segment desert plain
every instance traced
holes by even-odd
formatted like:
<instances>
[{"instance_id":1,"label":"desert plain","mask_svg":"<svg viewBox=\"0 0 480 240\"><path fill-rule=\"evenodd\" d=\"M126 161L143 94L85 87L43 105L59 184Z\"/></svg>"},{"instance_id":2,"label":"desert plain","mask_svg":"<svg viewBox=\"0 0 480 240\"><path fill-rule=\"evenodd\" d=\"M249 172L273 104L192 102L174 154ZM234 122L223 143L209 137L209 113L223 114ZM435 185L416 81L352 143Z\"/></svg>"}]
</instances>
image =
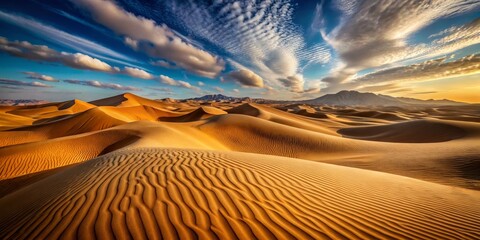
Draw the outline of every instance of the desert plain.
<instances>
[{"instance_id":1,"label":"desert plain","mask_svg":"<svg viewBox=\"0 0 480 240\"><path fill-rule=\"evenodd\" d=\"M128 93L90 102L75 100L29 106L5 106L0 108L0 239L298 239L480 239L480 105L421 107L342 107L299 104L265 104L243 101L152 100Z\"/></svg>"}]
</instances>

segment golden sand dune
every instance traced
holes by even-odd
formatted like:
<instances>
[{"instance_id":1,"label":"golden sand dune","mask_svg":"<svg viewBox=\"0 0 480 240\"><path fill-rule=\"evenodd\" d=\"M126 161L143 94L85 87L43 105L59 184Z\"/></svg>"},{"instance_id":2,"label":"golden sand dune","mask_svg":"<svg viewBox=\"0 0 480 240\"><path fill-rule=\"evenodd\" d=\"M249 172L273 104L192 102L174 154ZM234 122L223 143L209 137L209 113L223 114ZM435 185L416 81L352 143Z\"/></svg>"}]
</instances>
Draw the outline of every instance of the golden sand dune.
<instances>
[{"instance_id":1,"label":"golden sand dune","mask_svg":"<svg viewBox=\"0 0 480 240\"><path fill-rule=\"evenodd\" d=\"M228 113L218 108L206 106L203 106L189 113L176 117L161 117L158 119L162 121L177 122L188 122L195 121L208 118L213 116L226 114Z\"/></svg>"},{"instance_id":2,"label":"golden sand dune","mask_svg":"<svg viewBox=\"0 0 480 240\"><path fill-rule=\"evenodd\" d=\"M447 141L460 138L466 135L464 129L451 125L436 121L426 120L419 120L415 121L411 121L387 125L370 126L341 129L337 132L346 137L368 140L388 142L409 142L414 143L437 142Z\"/></svg>"},{"instance_id":3,"label":"golden sand dune","mask_svg":"<svg viewBox=\"0 0 480 240\"><path fill-rule=\"evenodd\" d=\"M253 239L291 239L354 238L480 239L480 147L480 123L471 120L480 117L479 109L469 106L409 109L394 107L377 109L299 105L273 105L233 102L212 102L152 100L129 94L124 94L88 103L78 100L34 106L0 107L0 235L2 239L108 238Z\"/></svg>"},{"instance_id":4,"label":"golden sand dune","mask_svg":"<svg viewBox=\"0 0 480 240\"><path fill-rule=\"evenodd\" d=\"M239 106L230 109L226 111L231 114L239 114L246 115L268 120L274 122L302 129L335 135L337 135L335 132L328 128L319 125L317 121L297 115L291 114L274 108L262 106L258 104L246 103Z\"/></svg>"},{"instance_id":5,"label":"golden sand dune","mask_svg":"<svg viewBox=\"0 0 480 240\"><path fill-rule=\"evenodd\" d=\"M95 238L235 239L261 239L384 238L439 239L443 238L472 239L480 237L480 192L452 188L399 176L292 159L250 154L188 150L174 150L151 148L115 152L66 169L0 199L0 206L10 206L0 213L1 238L43 239L72 238L90 239Z\"/></svg>"},{"instance_id":6,"label":"golden sand dune","mask_svg":"<svg viewBox=\"0 0 480 240\"><path fill-rule=\"evenodd\" d=\"M0 180L12 178L64 166L91 159L101 154L104 154L130 144L136 140L136 135L127 131L117 131L113 130L92 134L88 134L37 142L16 145L0 148Z\"/></svg>"},{"instance_id":7,"label":"golden sand dune","mask_svg":"<svg viewBox=\"0 0 480 240\"><path fill-rule=\"evenodd\" d=\"M111 116L98 108L94 108L84 112L56 121L43 124L13 129L12 130L0 132L0 146L6 146L16 144L45 140L60 137L84 133L103 129L119 125L126 123L125 122Z\"/></svg>"}]
</instances>

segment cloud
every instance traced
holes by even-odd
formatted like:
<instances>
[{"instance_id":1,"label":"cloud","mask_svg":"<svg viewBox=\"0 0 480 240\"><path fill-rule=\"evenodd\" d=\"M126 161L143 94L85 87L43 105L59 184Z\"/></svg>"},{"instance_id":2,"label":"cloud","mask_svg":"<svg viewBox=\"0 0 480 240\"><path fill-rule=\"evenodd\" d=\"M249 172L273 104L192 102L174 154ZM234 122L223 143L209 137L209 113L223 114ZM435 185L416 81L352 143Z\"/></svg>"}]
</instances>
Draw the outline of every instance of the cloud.
<instances>
[{"instance_id":1,"label":"cloud","mask_svg":"<svg viewBox=\"0 0 480 240\"><path fill-rule=\"evenodd\" d=\"M74 68L79 69L105 72L115 74L125 74L135 78L148 79L154 79L153 75L139 68L128 67L128 66L121 69L117 67L113 67L106 63L100 60L81 53L75 53L59 52L44 45L34 45L26 41L10 41L6 38L0 37L0 50L14 56L33 60L58 63ZM38 75L30 75L31 78L35 77L40 80L48 81L48 76L42 77Z\"/></svg>"},{"instance_id":2,"label":"cloud","mask_svg":"<svg viewBox=\"0 0 480 240\"><path fill-rule=\"evenodd\" d=\"M69 47L77 51L99 58L123 64L126 62L138 62L135 60L122 54L116 52L102 45L81 37L73 35L42 23L37 20L24 18L24 17L11 14L0 11L0 19L1 19L17 26L25 29L52 42Z\"/></svg>"},{"instance_id":3,"label":"cloud","mask_svg":"<svg viewBox=\"0 0 480 240\"><path fill-rule=\"evenodd\" d=\"M204 86L205 85L202 81L198 81L198 86Z\"/></svg>"},{"instance_id":4,"label":"cloud","mask_svg":"<svg viewBox=\"0 0 480 240\"><path fill-rule=\"evenodd\" d=\"M415 92L411 94L413 94L417 95L430 94L437 93L437 91L425 91L421 92Z\"/></svg>"},{"instance_id":5,"label":"cloud","mask_svg":"<svg viewBox=\"0 0 480 240\"><path fill-rule=\"evenodd\" d=\"M114 2L108 1L86 0L74 0L73 3L79 7L88 11L97 22L109 28L113 31L128 38L127 43L142 51L146 52L150 56L168 60L177 66L195 74L212 78L216 77L224 68L224 64L223 60L186 42L174 32L166 25L158 25L152 20L141 16L137 16L132 13L126 11L118 6Z\"/></svg>"},{"instance_id":6,"label":"cloud","mask_svg":"<svg viewBox=\"0 0 480 240\"><path fill-rule=\"evenodd\" d=\"M351 85L375 85L379 83L391 82L390 84L380 85L387 87L392 86L396 83L425 81L453 77L475 74L480 73L480 54L473 55L473 54L457 60L446 62L447 58L446 57L425 61L421 63L404 66L390 68L371 73L357 78L352 81ZM363 87L364 90L367 87Z\"/></svg>"},{"instance_id":7,"label":"cloud","mask_svg":"<svg viewBox=\"0 0 480 240\"><path fill-rule=\"evenodd\" d=\"M67 82L67 83L93 87L105 89L119 90L128 91L141 91L141 89L135 87L129 86L125 86L118 84L101 82L94 80L87 81L81 80L63 80L63 82Z\"/></svg>"},{"instance_id":8,"label":"cloud","mask_svg":"<svg viewBox=\"0 0 480 240\"><path fill-rule=\"evenodd\" d=\"M214 87L214 90L218 92L223 93L224 91L224 89L217 86L218 87Z\"/></svg>"},{"instance_id":9,"label":"cloud","mask_svg":"<svg viewBox=\"0 0 480 240\"><path fill-rule=\"evenodd\" d=\"M450 33L451 41L434 41L430 43L409 44L408 40L412 35L436 20L456 15L476 9L480 6L480 2L473 0L450 0L436 1L420 0L386 1L381 0L365 1L338 1L336 7L343 12L339 25L327 33L325 21L316 21L320 28L320 32L328 44L334 48L341 61L340 66L328 77L324 79L332 90L350 80L354 74L362 70L415 59L439 56L477 43L480 38L477 33L475 37L465 33L465 31L474 31L470 28L454 36Z\"/></svg>"},{"instance_id":10,"label":"cloud","mask_svg":"<svg viewBox=\"0 0 480 240\"><path fill-rule=\"evenodd\" d=\"M143 70L136 68L129 67L125 67L122 71L123 73L136 78L147 79L153 79L154 77L153 75Z\"/></svg>"},{"instance_id":11,"label":"cloud","mask_svg":"<svg viewBox=\"0 0 480 240\"><path fill-rule=\"evenodd\" d=\"M81 53L74 53L58 52L44 45L34 45L26 41L14 41L12 42L6 39L7 38L0 37L0 50L9 54L13 56L24 58L31 60L35 60L60 63L74 68L81 69L98 71L107 72L111 72L115 70L108 64L100 60Z\"/></svg>"},{"instance_id":12,"label":"cloud","mask_svg":"<svg viewBox=\"0 0 480 240\"><path fill-rule=\"evenodd\" d=\"M197 87L193 86L189 83L184 81L178 80L176 80L168 76L162 75L160 75L158 79L159 81L160 82L167 85L180 87L184 88L191 89L197 92L201 92L201 89Z\"/></svg>"},{"instance_id":13,"label":"cloud","mask_svg":"<svg viewBox=\"0 0 480 240\"><path fill-rule=\"evenodd\" d=\"M237 93L241 92L238 90L240 89L233 89L232 92Z\"/></svg>"},{"instance_id":14,"label":"cloud","mask_svg":"<svg viewBox=\"0 0 480 240\"><path fill-rule=\"evenodd\" d=\"M43 81L52 82L58 82L60 81L50 76L37 73L33 72L21 72L26 75L27 75L29 79L34 79Z\"/></svg>"},{"instance_id":15,"label":"cloud","mask_svg":"<svg viewBox=\"0 0 480 240\"><path fill-rule=\"evenodd\" d=\"M48 88L52 87L52 86L39 82L27 82L15 80L6 79L0 78L0 84L3 85L19 86L36 87Z\"/></svg>"},{"instance_id":16,"label":"cloud","mask_svg":"<svg viewBox=\"0 0 480 240\"><path fill-rule=\"evenodd\" d=\"M174 69L178 68L178 67L171 63L167 61L162 60L158 60L151 63L151 64L155 66L158 66L170 69Z\"/></svg>"},{"instance_id":17,"label":"cloud","mask_svg":"<svg viewBox=\"0 0 480 240\"><path fill-rule=\"evenodd\" d=\"M256 87L260 87L260 88L264 86L263 79L252 71L245 69L240 69L242 70L233 71L227 74L224 79L228 81L234 81L244 86Z\"/></svg>"},{"instance_id":18,"label":"cloud","mask_svg":"<svg viewBox=\"0 0 480 240\"><path fill-rule=\"evenodd\" d=\"M280 78L279 80L284 86L289 88L294 92L300 93L303 92L304 80L302 75L298 75L294 76L290 76L286 78Z\"/></svg>"},{"instance_id":19,"label":"cloud","mask_svg":"<svg viewBox=\"0 0 480 240\"><path fill-rule=\"evenodd\" d=\"M149 89L158 91L166 93L173 93L173 90L171 88L163 87L146 87Z\"/></svg>"},{"instance_id":20,"label":"cloud","mask_svg":"<svg viewBox=\"0 0 480 240\"><path fill-rule=\"evenodd\" d=\"M311 46L306 44L300 29L292 20L296 4L289 0L269 1L243 1L226 0L222 1L216 1L211 5L206 5L208 1L164 1L165 9L175 17L169 18L172 24L180 25L187 33L220 49L230 57L229 63L233 63L235 70L250 69L260 76L269 85L279 86L278 78L284 78L298 74L305 69L298 67L302 65L306 67L310 64L330 62L331 53L325 44L318 44Z\"/></svg>"}]
</instances>

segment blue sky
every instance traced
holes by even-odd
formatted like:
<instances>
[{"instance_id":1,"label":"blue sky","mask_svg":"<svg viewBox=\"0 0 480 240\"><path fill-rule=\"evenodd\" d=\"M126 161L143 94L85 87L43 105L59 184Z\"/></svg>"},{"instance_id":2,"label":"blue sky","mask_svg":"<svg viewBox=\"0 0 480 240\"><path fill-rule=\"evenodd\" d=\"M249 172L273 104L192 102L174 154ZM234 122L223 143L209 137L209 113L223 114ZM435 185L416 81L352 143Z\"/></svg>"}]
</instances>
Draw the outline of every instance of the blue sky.
<instances>
[{"instance_id":1,"label":"blue sky","mask_svg":"<svg viewBox=\"0 0 480 240\"><path fill-rule=\"evenodd\" d=\"M84 0L52 1L18 0L0 3L0 98L25 99L39 99L58 101L75 98L91 100L127 92L153 98L183 98L218 93L235 96L245 96L278 99L297 99L312 98L342 90L367 91L398 96L422 98L445 98L480 103L480 54L480 2L472 0L449 0L427 1L417 0L391 1L387 0L291 1L287 0L269 1L233 1L229 0L197 1Z\"/></svg>"}]
</instances>

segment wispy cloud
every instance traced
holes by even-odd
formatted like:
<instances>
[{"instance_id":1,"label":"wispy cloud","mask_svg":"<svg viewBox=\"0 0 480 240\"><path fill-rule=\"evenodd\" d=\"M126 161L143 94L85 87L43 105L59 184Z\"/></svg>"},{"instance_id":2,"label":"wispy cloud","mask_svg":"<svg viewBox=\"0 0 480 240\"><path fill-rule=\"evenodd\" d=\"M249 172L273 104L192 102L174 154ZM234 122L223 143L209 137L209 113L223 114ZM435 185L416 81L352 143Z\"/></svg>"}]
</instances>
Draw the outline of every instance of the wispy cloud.
<instances>
[{"instance_id":1,"label":"wispy cloud","mask_svg":"<svg viewBox=\"0 0 480 240\"><path fill-rule=\"evenodd\" d=\"M475 55L470 55L460 59L448 62L446 57L425 61L421 63L404 66L390 68L371 73L357 78L352 81L349 85L371 85L390 82L390 84L383 85L384 87L393 86L397 83L413 82L424 81L447 78L448 77L456 77L480 73L480 54Z\"/></svg>"},{"instance_id":2,"label":"wispy cloud","mask_svg":"<svg viewBox=\"0 0 480 240\"><path fill-rule=\"evenodd\" d=\"M145 52L150 56L171 61L177 66L193 73L203 76L212 78L217 76L224 68L224 62L219 58L186 42L165 25L159 25L154 21L128 12L117 5L113 2L107 1L85 0L71 0L75 5L89 12L92 17L99 23L109 28L116 33L126 37L126 43L134 48Z\"/></svg>"},{"instance_id":3,"label":"wispy cloud","mask_svg":"<svg viewBox=\"0 0 480 240\"><path fill-rule=\"evenodd\" d=\"M60 81L50 76L37 73L33 72L21 72L26 75L27 75L29 79L33 79L38 80L50 82L58 82Z\"/></svg>"},{"instance_id":4,"label":"wispy cloud","mask_svg":"<svg viewBox=\"0 0 480 240\"><path fill-rule=\"evenodd\" d=\"M89 86L98 88L115 90L132 91L142 91L139 88L131 86L124 86L119 84L111 83L107 83L94 80L87 81L83 80L63 80L63 82L80 85L87 86Z\"/></svg>"},{"instance_id":5,"label":"wispy cloud","mask_svg":"<svg viewBox=\"0 0 480 240\"><path fill-rule=\"evenodd\" d=\"M14 56L20 57L32 60L37 60L49 62L54 62L63 64L74 68L106 72L111 72L115 70L108 64L100 60L81 53L73 53L59 52L48 47L44 45L34 45L26 41L14 41L12 42L6 39L7 38L0 37L0 50Z\"/></svg>"},{"instance_id":6,"label":"wispy cloud","mask_svg":"<svg viewBox=\"0 0 480 240\"><path fill-rule=\"evenodd\" d=\"M224 93L226 91L222 88L217 86L213 88L216 92Z\"/></svg>"},{"instance_id":7,"label":"wispy cloud","mask_svg":"<svg viewBox=\"0 0 480 240\"><path fill-rule=\"evenodd\" d=\"M479 35L473 33L473 28L464 28L461 34L449 34L450 41L437 40L432 43L409 44L408 39L414 34L438 19L452 16L476 9L480 6L480 2L473 0L453 0L433 1L421 0L387 1L380 0L368 1L345 0L338 1L336 7L343 12L339 25L331 31L327 32L324 24L326 20L320 21L319 30L324 38L336 51L341 63L324 82L329 83L330 90L334 91L344 87L345 83L352 79L355 73L365 69L378 67L394 63L404 62L408 60L439 56L479 42ZM472 34L465 34L466 30ZM316 13L321 14L321 11Z\"/></svg>"},{"instance_id":8,"label":"wispy cloud","mask_svg":"<svg viewBox=\"0 0 480 240\"><path fill-rule=\"evenodd\" d=\"M135 78L148 79L153 79L154 76L142 69L130 67L125 67L121 69L118 67L113 67L103 61L81 53L75 53L59 52L44 45L35 45L25 41L10 41L6 38L0 37L0 50L14 56L24 58L31 60L59 63L73 68L118 74L124 74ZM33 73L28 73L31 78L39 79L40 80L47 81L52 78L48 76L40 75Z\"/></svg>"},{"instance_id":9,"label":"wispy cloud","mask_svg":"<svg viewBox=\"0 0 480 240\"><path fill-rule=\"evenodd\" d=\"M166 84L167 85L185 88L187 89L191 89L197 92L201 92L201 89L198 87L194 86L187 82L180 80L176 80L168 76L162 75L160 75L158 79L160 83Z\"/></svg>"},{"instance_id":10,"label":"wispy cloud","mask_svg":"<svg viewBox=\"0 0 480 240\"><path fill-rule=\"evenodd\" d=\"M27 82L23 81L13 80L8 79L0 78L0 84L3 85L20 86L35 87L48 88L52 87L52 86L39 82Z\"/></svg>"},{"instance_id":11,"label":"wispy cloud","mask_svg":"<svg viewBox=\"0 0 480 240\"><path fill-rule=\"evenodd\" d=\"M30 19L20 16L0 11L0 19L11 23L18 27L23 28L52 42L65 46L82 53L99 58L122 64L131 65L131 63L139 63L138 61L129 57L119 53L99 44L84 38L74 35L68 33L40 22L34 19Z\"/></svg>"},{"instance_id":12,"label":"wispy cloud","mask_svg":"<svg viewBox=\"0 0 480 240\"><path fill-rule=\"evenodd\" d=\"M174 16L173 20L181 25L188 33L221 49L236 62L243 66L233 65L237 70L249 69L262 77L270 85L279 86L278 78L288 79L287 77L301 74L303 68L298 66L329 62L331 57L330 53L326 45L320 44L309 46L305 43L302 33L292 20L295 5L288 0L272 1L235 1L231 0L215 1L213 5L207 7L204 2L190 0L181 2L171 1L165 2L167 8Z\"/></svg>"}]
</instances>

